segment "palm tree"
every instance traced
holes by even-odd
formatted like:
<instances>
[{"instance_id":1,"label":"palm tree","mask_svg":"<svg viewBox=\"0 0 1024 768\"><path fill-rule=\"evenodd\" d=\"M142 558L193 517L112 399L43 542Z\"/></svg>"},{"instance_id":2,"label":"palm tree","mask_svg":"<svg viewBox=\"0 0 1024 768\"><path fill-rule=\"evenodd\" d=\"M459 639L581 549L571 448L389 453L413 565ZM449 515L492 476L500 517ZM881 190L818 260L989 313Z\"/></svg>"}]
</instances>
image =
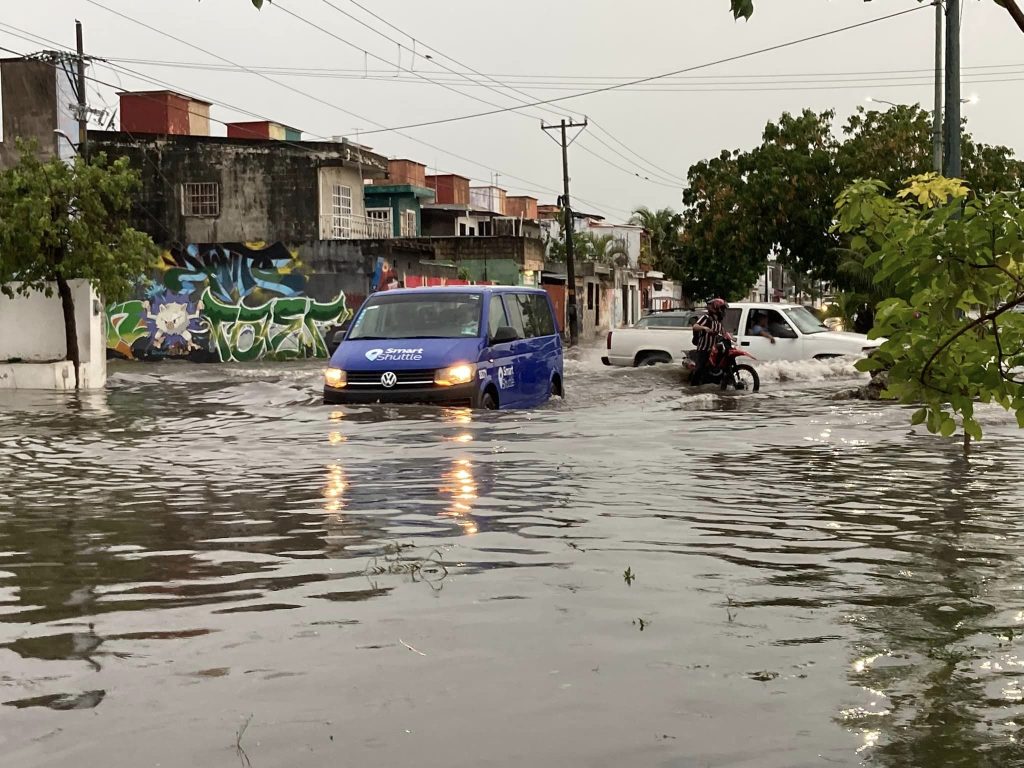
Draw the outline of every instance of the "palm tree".
<instances>
[{"instance_id":1,"label":"palm tree","mask_svg":"<svg viewBox=\"0 0 1024 768\"><path fill-rule=\"evenodd\" d=\"M579 250L578 256L581 261L588 261L607 265L622 266L628 265L629 259L628 247L624 241L609 234L599 235L592 232L586 232L581 234L578 242Z\"/></svg>"},{"instance_id":2,"label":"palm tree","mask_svg":"<svg viewBox=\"0 0 1024 768\"><path fill-rule=\"evenodd\" d=\"M668 208L653 211L646 207L638 207L634 212L629 224L642 226L650 236L651 260L655 268L665 272L672 272L676 264L675 253L678 246L680 233L683 223L682 215Z\"/></svg>"}]
</instances>

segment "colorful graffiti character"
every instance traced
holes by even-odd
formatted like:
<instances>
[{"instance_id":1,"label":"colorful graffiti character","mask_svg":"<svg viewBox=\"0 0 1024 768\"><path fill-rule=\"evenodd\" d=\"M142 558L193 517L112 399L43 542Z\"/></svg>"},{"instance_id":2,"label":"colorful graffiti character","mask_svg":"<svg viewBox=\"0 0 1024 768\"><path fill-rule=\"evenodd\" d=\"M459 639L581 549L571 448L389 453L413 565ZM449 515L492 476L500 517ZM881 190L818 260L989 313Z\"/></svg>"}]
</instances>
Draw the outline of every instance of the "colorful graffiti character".
<instances>
[{"instance_id":1,"label":"colorful graffiti character","mask_svg":"<svg viewBox=\"0 0 1024 768\"><path fill-rule=\"evenodd\" d=\"M323 334L352 316L343 293L332 301L319 302L306 295L307 279L299 259L282 244L230 243L222 244L194 244L165 252L156 273L143 281L140 292L145 298L108 306L106 317L107 348L110 356L135 359L185 358L196 362L325 357L329 354Z\"/></svg>"},{"instance_id":2,"label":"colorful graffiti character","mask_svg":"<svg viewBox=\"0 0 1024 768\"><path fill-rule=\"evenodd\" d=\"M205 330L205 323L200 313L203 308L203 302L193 303L187 293L168 293L152 298L144 307L147 311L146 322L153 347L183 354L198 348L193 338Z\"/></svg>"}]
</instances>

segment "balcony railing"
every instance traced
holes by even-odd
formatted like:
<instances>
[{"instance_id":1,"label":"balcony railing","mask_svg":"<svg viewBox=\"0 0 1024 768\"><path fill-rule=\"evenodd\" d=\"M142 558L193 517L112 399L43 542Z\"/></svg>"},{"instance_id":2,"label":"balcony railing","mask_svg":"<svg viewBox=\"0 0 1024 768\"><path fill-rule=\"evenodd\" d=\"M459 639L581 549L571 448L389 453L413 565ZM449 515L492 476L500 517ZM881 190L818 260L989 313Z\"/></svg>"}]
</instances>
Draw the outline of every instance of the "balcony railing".
<instances>
[{"instance_id":1,"label":"balcony railing","mask_svg":"<svg viewBox=\"0 0 1024 768\"><path fill-rule=\"evenodd\" d=\"M391 220L373 219L362 216L352 215L337 215L329 214L321 217L321 239L326 240L353 239L390 239L394 237Z\"/></svg>"}]
</instances>

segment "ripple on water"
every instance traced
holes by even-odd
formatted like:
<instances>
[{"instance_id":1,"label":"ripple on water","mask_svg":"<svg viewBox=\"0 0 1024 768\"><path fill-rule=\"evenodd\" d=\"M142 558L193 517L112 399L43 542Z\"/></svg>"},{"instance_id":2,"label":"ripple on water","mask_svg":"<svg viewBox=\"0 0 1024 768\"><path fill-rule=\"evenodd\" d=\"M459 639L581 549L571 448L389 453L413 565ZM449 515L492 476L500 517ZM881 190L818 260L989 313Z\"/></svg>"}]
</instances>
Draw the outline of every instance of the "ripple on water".
<instances>
[{"instance_id":1,"label":"ripple on water","mask_svg":"<svg viewBox=\"0 0 1024 768\"><path fill-rule=\"evenodd\" d=\"M0 737L14 765L223 764L224 748L238 737L254 764L316 766L342 747L346 760L367 765L430 764L684 764L782 766L815 765L1020 765L1022 647L1021 442L1004 415L982 408L988 438L968 462L953 444L910 430L906 408L829 399L835 388L856 381L850 361L760 365L764 388L758 396L681 388L678 368L608 369L590 352L567 363L569 398L532 412L488 414L421 408L324 408L317 405L318 362L269 366L115 365L107 392L78 398L0 393L0 653L5 704L18 722L17 736ZM74 715L85 708L104 717L102 732ZM168 722L188 724L189 739L168 738Z\"/></svg>"}]
</instances>

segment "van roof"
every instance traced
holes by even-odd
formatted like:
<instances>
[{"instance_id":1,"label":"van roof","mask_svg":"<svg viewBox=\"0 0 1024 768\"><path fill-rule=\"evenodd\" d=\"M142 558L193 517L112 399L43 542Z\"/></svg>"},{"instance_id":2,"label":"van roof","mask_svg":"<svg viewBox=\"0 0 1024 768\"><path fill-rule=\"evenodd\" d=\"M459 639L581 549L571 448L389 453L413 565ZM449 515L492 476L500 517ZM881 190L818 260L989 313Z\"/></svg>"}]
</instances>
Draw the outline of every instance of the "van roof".
<instances>
[{"instance_id":1,"label":"van roof","mask_svg":"<svg viewBox=\"0 0 1024 768\"><path fill-rule=\"evenodd\" d=\"M523 292L546 293L543 289L529 286L493 285L461 285L457 286L445 286L391 289L386 291L379 291L378 293L405 295L409 294L426 294L435 293L458 294L503 292L512 291Z\"/></svg>"}]
</instances>

